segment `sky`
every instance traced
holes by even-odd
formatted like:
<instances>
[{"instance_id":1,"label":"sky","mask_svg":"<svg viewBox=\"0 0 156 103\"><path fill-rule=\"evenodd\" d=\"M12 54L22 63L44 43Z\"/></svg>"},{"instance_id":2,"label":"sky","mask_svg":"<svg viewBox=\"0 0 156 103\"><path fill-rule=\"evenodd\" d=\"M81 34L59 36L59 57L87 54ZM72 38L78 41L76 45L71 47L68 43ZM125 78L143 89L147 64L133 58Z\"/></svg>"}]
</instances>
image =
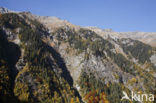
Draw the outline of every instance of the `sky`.
<instances>
[{"instance_id":1,"label":"sky","mask_svg":"<svg viewBox=\"0 0 156 103\"><path fill-rule=\"evenodd\" d=\"M61 19L67 20L73 24L83 26L95 26L104 29L110 28L117 32L141 31L146 32L156 32L156 0L0 0L0 6L3 7L16 11L29 11L34 14L44 16L55 16Z\"/></svg>"}]
</instances>

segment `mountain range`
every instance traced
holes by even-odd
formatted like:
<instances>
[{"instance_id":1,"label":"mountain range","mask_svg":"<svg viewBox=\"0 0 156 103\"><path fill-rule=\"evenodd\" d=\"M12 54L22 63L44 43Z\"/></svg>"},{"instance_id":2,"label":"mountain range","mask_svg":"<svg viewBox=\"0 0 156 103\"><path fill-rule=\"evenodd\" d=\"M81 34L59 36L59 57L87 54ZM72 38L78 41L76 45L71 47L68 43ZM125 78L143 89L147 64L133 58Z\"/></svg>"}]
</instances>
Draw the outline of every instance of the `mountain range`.
<instances>
[{"instance_id":1,"label":"mountain range","mask_svg":"<svg viewBox=\"0 0 156 103\"><path fill-rule=\"evenodd\" d=\"M72 24L66 20L62 20L56 17L40 16L35 15L30 12L15 12L1 7L0 10L0 78L0 103L139 103L155 103L155 101L145 101L146 99L135 101L125 100L121 100L124 90L129 96L133 90L133 92L141 94L147 93L155 95L154 99L156 100L156 32L115 32L111 29L101 29L97 27L83 27Z\"/></svg>"}]
</instances>

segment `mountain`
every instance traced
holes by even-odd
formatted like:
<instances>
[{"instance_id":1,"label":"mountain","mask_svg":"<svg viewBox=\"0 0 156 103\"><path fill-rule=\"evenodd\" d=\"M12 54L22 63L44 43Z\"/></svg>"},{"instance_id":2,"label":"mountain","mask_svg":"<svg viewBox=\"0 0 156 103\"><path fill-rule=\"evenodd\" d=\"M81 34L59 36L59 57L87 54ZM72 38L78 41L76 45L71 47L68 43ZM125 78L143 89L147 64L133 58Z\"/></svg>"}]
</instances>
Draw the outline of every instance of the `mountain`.
<instances>
[{"instance_id":1,"label":"mountain","mask_svg":"<svg viewBox=\"0 0 156 103\"><path fill-rule=\"evenodd\" d=\"M3 7L0 7L0 13L5 13L14 12L14 13L16 12Z\"/></svg>"},{"instance_id":2,"label":"mountain","mask_svg":"<svg viewBox=\"0 0 156 103\"><path fill-rule=\"evenodd\" d=\"M121 33L115 32L110 29L103 30L95 27L83 27L72 24L65 20L62 20L56 17L40 16L34 15L29 12L1 12L0 17L0 79L0 103L127 103L131 102L136 103L137 101L121 100L124 90L129 96L132 91L142 94L145 93L156 95L156 48L144 42L136 36L131 37L131 33ZM155 36L154 33L134 33L138 35L150 35Z\"/></svg>"},{"instance_id":3,"label":"mountain","mask_svg":"<svg viewBox=\"0 0 156 103\"><path fill-rule=\"evenodd\" d=\"M107 39L108 35L113 37L116 38L130 38L136 40L138 40L146 44L148 44L152 46L152 47L156 47L156 32L115 32L111 29L101 29L97 27L85 27L95 32L101 36L104 37L106 37Z\"/></svg>"},{"instance_id":4,"label":"mountain","mask_svg":"<svg viewBox=\"0 0 156 103\"><path fill-rule=\"evenodd\" d=\"M150 45L154 47L156 47L156 33L154 32L148 32L150 33L146 32L125 32L127 33L122 33L120 34L125 34L125 38L127 36L129 38L130 38L141 41L142 42Z\"/></svg>"}]
</instances>

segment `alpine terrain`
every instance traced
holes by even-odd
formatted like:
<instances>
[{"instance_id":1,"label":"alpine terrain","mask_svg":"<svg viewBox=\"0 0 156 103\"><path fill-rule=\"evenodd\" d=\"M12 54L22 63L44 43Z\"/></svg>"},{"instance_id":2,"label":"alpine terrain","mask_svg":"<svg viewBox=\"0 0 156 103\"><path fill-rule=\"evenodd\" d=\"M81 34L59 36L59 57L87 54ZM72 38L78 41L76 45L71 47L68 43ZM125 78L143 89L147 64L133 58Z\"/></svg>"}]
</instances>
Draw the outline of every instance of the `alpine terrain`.
<instances>
[{"instance_id":1,"label":"alpine terrain","mask_svg":"<svg viewBox=\"0 0 156 103\"><path fill-rule=\"evenodd\" d=\"M100 29L96 27L83 27L72 24L65 20L62 20L56 17L42 16L33 15L29 12L19 12L11 11L5 8L0 8L0 103L154 103L156 102L156 33L136 32L115 32L110 29ZM131 99L131 92L139 94L153 94L153 98L151 95L146 96L142 99L138 100L130 100L126 99L122 100L124 90Z\"/></svg>"}]
</instances>

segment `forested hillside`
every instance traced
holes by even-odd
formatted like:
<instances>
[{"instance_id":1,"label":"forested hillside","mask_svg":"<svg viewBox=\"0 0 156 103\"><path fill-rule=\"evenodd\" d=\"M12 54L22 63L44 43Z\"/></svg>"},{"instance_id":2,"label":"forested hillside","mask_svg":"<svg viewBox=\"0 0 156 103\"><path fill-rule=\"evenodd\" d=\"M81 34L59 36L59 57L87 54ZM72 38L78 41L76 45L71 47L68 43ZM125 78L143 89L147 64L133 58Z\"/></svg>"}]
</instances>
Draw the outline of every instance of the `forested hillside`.
<instances>
[{"instance_id":1,"label":"forested hillside","mask_svg":"<svg viewBox=\"0 0 156 103\"><path fill-rule=\"evenodd\" d=\"M0 103L132 103L137 103L137 101L121 100L124 90L129 96L132 91L142 93L156 94L156 48L150 46L139 41L128 38L114 38L110 36L106 38L98 34L93 30L73 25L66 21L51 19L49 19L54 21L48 23L49 18L37 16L27 12L13 13L9 12L0 14L0 85ZM147 103L151 103L148 100Z\"/></svg>"}]
</instances>

